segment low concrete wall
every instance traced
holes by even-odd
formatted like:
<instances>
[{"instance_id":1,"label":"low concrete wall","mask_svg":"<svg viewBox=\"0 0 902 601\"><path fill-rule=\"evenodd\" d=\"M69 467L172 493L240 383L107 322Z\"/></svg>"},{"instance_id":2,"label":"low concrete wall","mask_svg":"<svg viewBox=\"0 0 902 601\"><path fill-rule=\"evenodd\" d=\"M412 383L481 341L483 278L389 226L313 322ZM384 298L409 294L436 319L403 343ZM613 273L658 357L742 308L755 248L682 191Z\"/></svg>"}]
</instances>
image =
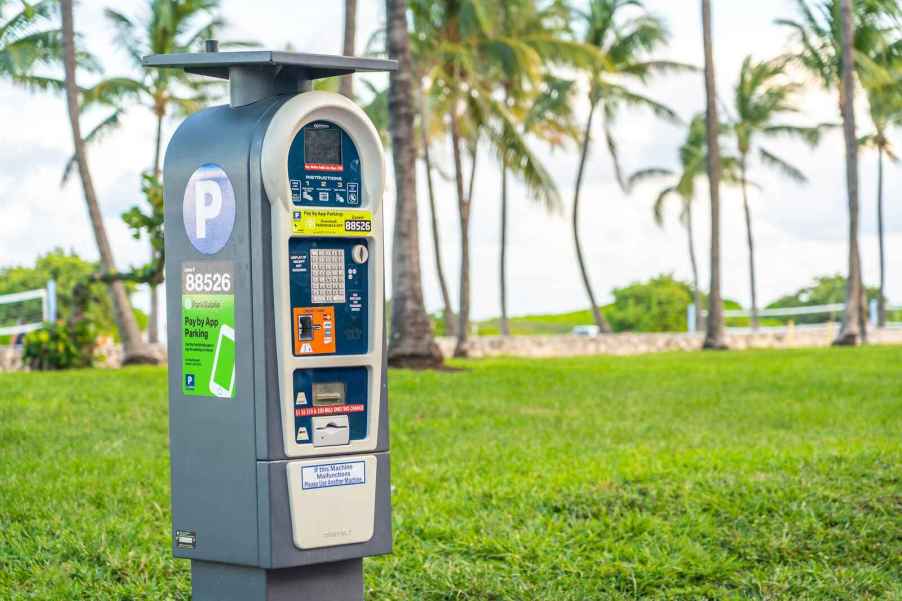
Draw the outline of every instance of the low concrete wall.
<instances>
[{"instance_id":1,"label":"low concrete wall","mask_svg":"<svg viewBox=\"0 0 902 601\"><path fill-rule=\"evenodd\" d=\"M631 355L671 351L693 351L701 349L703 333L620 333L597 336L484 336L471 338L467 345L469 356L475 358L510 356L538 358L595 355ZM730 349L828 347L839 331L836 323L823 326L792 328L754 332L728 332L727 341ZM95 353L97 367L114 368L120 366L123 350L110 339L100 340ZM868 332L870 344L902 344L902 328L889 328L880 330L873 329ZM20 351L8 347L0 349L0 372L23 370ZM436 340L445 357L453 356L455 338L441 337ZM166 355L165 348L161 346L157 349L164 363Z\"/></svg>"},{"instance_id":2,"label":"low concrete wall","mask_svg":"<svg viewBox=\"0 0 902 601\"><path fill-rule=\"evenodd\" d=\"M468 356L475 358L508 356L525 357L555 357L597 355L631 355L671 351L691 351L700 349L704 335L700 333L620 333L598 336L483 336L469 339L467 344ZM838 324L830 324L820 327L801 327L753 332L727 332L727 343L731 349L825 347L831 344L838 331ZM902 329L869 330L869 343L880 344L902 344ZM452 357L456 339L443 337L438 339L439 348L446 357Z\"/></svg>"},{"instance_id":3,"label":"low concrete wall","mask_svg":"<svg viewBox=\"0 0 902 601\"><path fill-rule=\"evenodd\" d=\"M110 338L104 337L98 340L94 351L95 367L106 368L118 368L121 364L123 353L122 347ZM22 360L21 349L12 347L0 348L0 372L9 371L22 371L27 369ZM161 363L166 363L166 348L162 345L152 345L153 352L160 358Z\"/></svg>"}]
</instances>

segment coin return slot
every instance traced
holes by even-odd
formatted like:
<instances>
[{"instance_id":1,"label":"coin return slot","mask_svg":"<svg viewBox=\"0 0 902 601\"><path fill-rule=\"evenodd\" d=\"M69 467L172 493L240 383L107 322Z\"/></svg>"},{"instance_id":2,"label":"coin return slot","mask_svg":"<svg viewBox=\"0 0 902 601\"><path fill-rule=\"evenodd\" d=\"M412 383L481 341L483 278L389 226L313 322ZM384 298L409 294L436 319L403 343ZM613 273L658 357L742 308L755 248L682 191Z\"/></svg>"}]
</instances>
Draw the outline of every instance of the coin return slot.
<instances>
[{"instance_id":1,"label":"coin return slot","mask_svg":"<svg viewBox=\"0 0 902 601\"><path fill-rule=\"evenodd\" d=\"M328 446L345 445L349 444L349 422L347 415L324 417L313 417L313 430L314 432L313 443L315 447L324 446Z\"/></svg>"},{"instance_id":2,"label":"coin return slot","mask_svg":"<svg viewBox=\"0 0 902 601\"><path fill-rule=\"evenodd\" d=\"M345 385L341 382L331 382L327 383L314 383L312 388L313 406L327 406L342 405L346 403Z\"/></svg>"}]
</instances>

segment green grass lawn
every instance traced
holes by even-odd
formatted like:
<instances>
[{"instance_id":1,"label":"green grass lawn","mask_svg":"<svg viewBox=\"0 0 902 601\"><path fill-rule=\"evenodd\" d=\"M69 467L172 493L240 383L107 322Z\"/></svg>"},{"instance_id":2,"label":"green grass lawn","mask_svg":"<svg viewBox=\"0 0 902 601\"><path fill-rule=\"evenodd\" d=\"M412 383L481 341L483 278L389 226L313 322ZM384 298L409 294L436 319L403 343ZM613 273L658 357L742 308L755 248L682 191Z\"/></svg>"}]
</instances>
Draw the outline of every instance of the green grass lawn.
<instances>
[{"instance_id":1,"label":"green grass lawn","mask_svg":"<svg viewBox=\"0 0 902 601\"><path fill-rule=\"evenodd\" d=\"M492 360L458 363L463 372L393 372L390 377L395 554L365 562L369 600L571 600L657 598L692 599L902 599L902 348L885 347L546 360ZM165 372L156 368L47 374L0 375L0 599L187 599L190 595L188 563L170 558Z\"/></svg>"}]
</instances>

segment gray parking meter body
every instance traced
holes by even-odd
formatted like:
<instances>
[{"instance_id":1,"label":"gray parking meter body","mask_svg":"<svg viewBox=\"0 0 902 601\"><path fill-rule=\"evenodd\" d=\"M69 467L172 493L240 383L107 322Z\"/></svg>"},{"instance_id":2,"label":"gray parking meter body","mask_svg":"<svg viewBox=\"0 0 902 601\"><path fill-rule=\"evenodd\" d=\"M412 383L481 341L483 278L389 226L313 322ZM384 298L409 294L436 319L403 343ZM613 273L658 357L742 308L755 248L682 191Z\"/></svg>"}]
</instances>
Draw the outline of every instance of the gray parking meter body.
<instances>
[{"instance_id":1,"label":"gray parking meter body","mask_svg":"<svg viewBox=\"0 0 902 601\"><path fill-rule=\"evenodd\" d=\"M144 60L146 66L173 68L230 80L231 103L196 112L181 124L167 148L164 168L173 553L192 562L192 588L195 601L335 599L363 599L362 558L391 551L390 477L384 341L383 219L384 158L379 136L362 110L342 95L307 90L312 79L364 70L392 70L393 61L256 51L151 56Z\"/></svg>"}]
</instances>

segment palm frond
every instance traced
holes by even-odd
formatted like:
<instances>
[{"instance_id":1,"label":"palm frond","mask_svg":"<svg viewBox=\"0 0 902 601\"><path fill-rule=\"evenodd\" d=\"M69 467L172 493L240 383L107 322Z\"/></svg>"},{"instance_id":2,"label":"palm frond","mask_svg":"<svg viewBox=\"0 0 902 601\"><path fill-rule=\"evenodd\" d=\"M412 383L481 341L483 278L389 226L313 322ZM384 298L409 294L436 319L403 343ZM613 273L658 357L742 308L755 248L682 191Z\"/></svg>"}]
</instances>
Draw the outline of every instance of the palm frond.
<instances>
[{"instance_id":1,"label":"palm frond","mask_svg":"<svg viewBox=\"0 0 902 601\"><path fill-rule=\"evenodd\" d=\"M839 124L827 123L823 123L815 126L798 126L782 124L776 124L765 127L761 130L764 135L770 137L786 137L799 139L811 147L817 146L824 131L839 127Z\"/></svg>"},{"instance_id":2,"label":"palm frond","mask_svg":"<svg viewBox=\"0 0 902 601\"><path fill-rule=\"evenodd\" d=\"M493 145L501 150L500 155L501 159L523 182L531 199L540 201L548 212L559 212L563 204L555 182L540 160L531 150L526 138L521 131L519 124L502 104L492 99L487 99L489 112L499 121L499 127L488 129L493 139Z\"/></svg>"},{"instance_id":3,"label":"palm frond","mask_svg":"<svg viewBox=\"0 0 902 601\"><path fill-rule=\"evenodd\" d=\"M124 109L117 109L98 124L84 137L84 142L89 145L99 142L121 126L121 118L125 112ZM77 158L74 154L67 161L64 167L60 183L61 188L67 183L77 162Z\"/></svg>"},{"instance_id":4,"label":"palm frond","mask_svg":"<svg viewBox=\"0 0 902 601\"><path fill-rule=\"evenodd\" d=\"M116 32L116 41L118 46L126 52L133 66L138 67L143 67L143 55L151 53L151 49L145 41L141 39L139 32L140 28L134 20L122 12L107 7L104 11L104 16Z\"/></svg>"},{"instance_id":5,"label":"palm frond","mask_svg":"<svg viewBox=\"0 0 902 601\"><path fill-rule=\"evenodd\" d=\"M662 60L650 60L646 61L640 61L623 66L620 71L625 74L634 75L640 77L643 81L651 76L657 75L684 74L699 73L702 69L698 66L676 61Z\"/></svg>"},{"instance_id":6,"label":"palm frond","mask_svg":"<svg viewBox=\"0 0 902 601\"><path fill-rule=\"evenodd\" d=\"M0 43L6 43L10 40L15 39L25 34L38 24L51 19L58 10L58 2L51 0L44 0L36 3L23 3L22 9L8 18L0 26Z\"/></svg>"},{"instance_id":7,"label":"palm frond","mask_svg":"<svg viewBox=\"0 0 902 601\"><path fill-rule=\"evenodd\" d=\"M673 186L669 186L660 191L656 197L653 204L653 209L654 221L659 227L663 227L664 221L664 213L665 203L668 197L672 194L678 194L678 190Z\"/></svg>"},{"instance_id":8,"label":"palm frond","mask_svg":"<svg viewBox=\"0 0 902 601\"><path fill-rule=\"evenodd\" d=\"M619 186L624 192L628 192L628 187L625 181L621 165L616 141L610 126L609 120L605 119L603 128L606 143L612 162L614 168L615 178Z\"/></svg>"},{"instance_id":9,"label":"palm frond","mask_svg":"<svg viewBox=\"0 0 902 601\"><path fill-rule=\"evenodd\" d=\"M144 82L126 77L112 77L100 81L93 86L82 90L81 98L82 110L96 105L100 105L113 107L120 106L125 102L140 102L142 94L151 94Z\"/></svg>"},{"instance_id":10,"label":"palm frond","mask_svg":"<svg viewBox=\"0 0 902 601\"><path fill-rule=\"evenodd\" d=\"M807 182L807 178L801 170L762 147L759 150L759 156L763 163L775 169L788 178L794 181L801 183Z\"/></svg>"},{"instance_id":11,"label":"palm frond","mask_svg":"<svg viewBox=\"0 0 902 601\"><path fill-rule=\"evenodd\" d=\"M663 177L670 177L674 176L674 170L666 168L653 167L639 170L631 174L627 179L627 183L630 190L637 185L639 185L648 181L659 179Z\"/></svg>"},{"instance_id":12,"label":"palm frond","mask_svg":"<svg viewBox=\"0 0 902 601\"><path fill-rule=\"evenodd\" d=\"M683 123L678 114L670 107L660 102L639 93L632 91L621 85L617 84L605 83L601 91L602 97L606 103L614 105L622 103L632 107L641 108L648 110L657 117L670 123L677 124Z\"/></svg>"}]
</instances>

